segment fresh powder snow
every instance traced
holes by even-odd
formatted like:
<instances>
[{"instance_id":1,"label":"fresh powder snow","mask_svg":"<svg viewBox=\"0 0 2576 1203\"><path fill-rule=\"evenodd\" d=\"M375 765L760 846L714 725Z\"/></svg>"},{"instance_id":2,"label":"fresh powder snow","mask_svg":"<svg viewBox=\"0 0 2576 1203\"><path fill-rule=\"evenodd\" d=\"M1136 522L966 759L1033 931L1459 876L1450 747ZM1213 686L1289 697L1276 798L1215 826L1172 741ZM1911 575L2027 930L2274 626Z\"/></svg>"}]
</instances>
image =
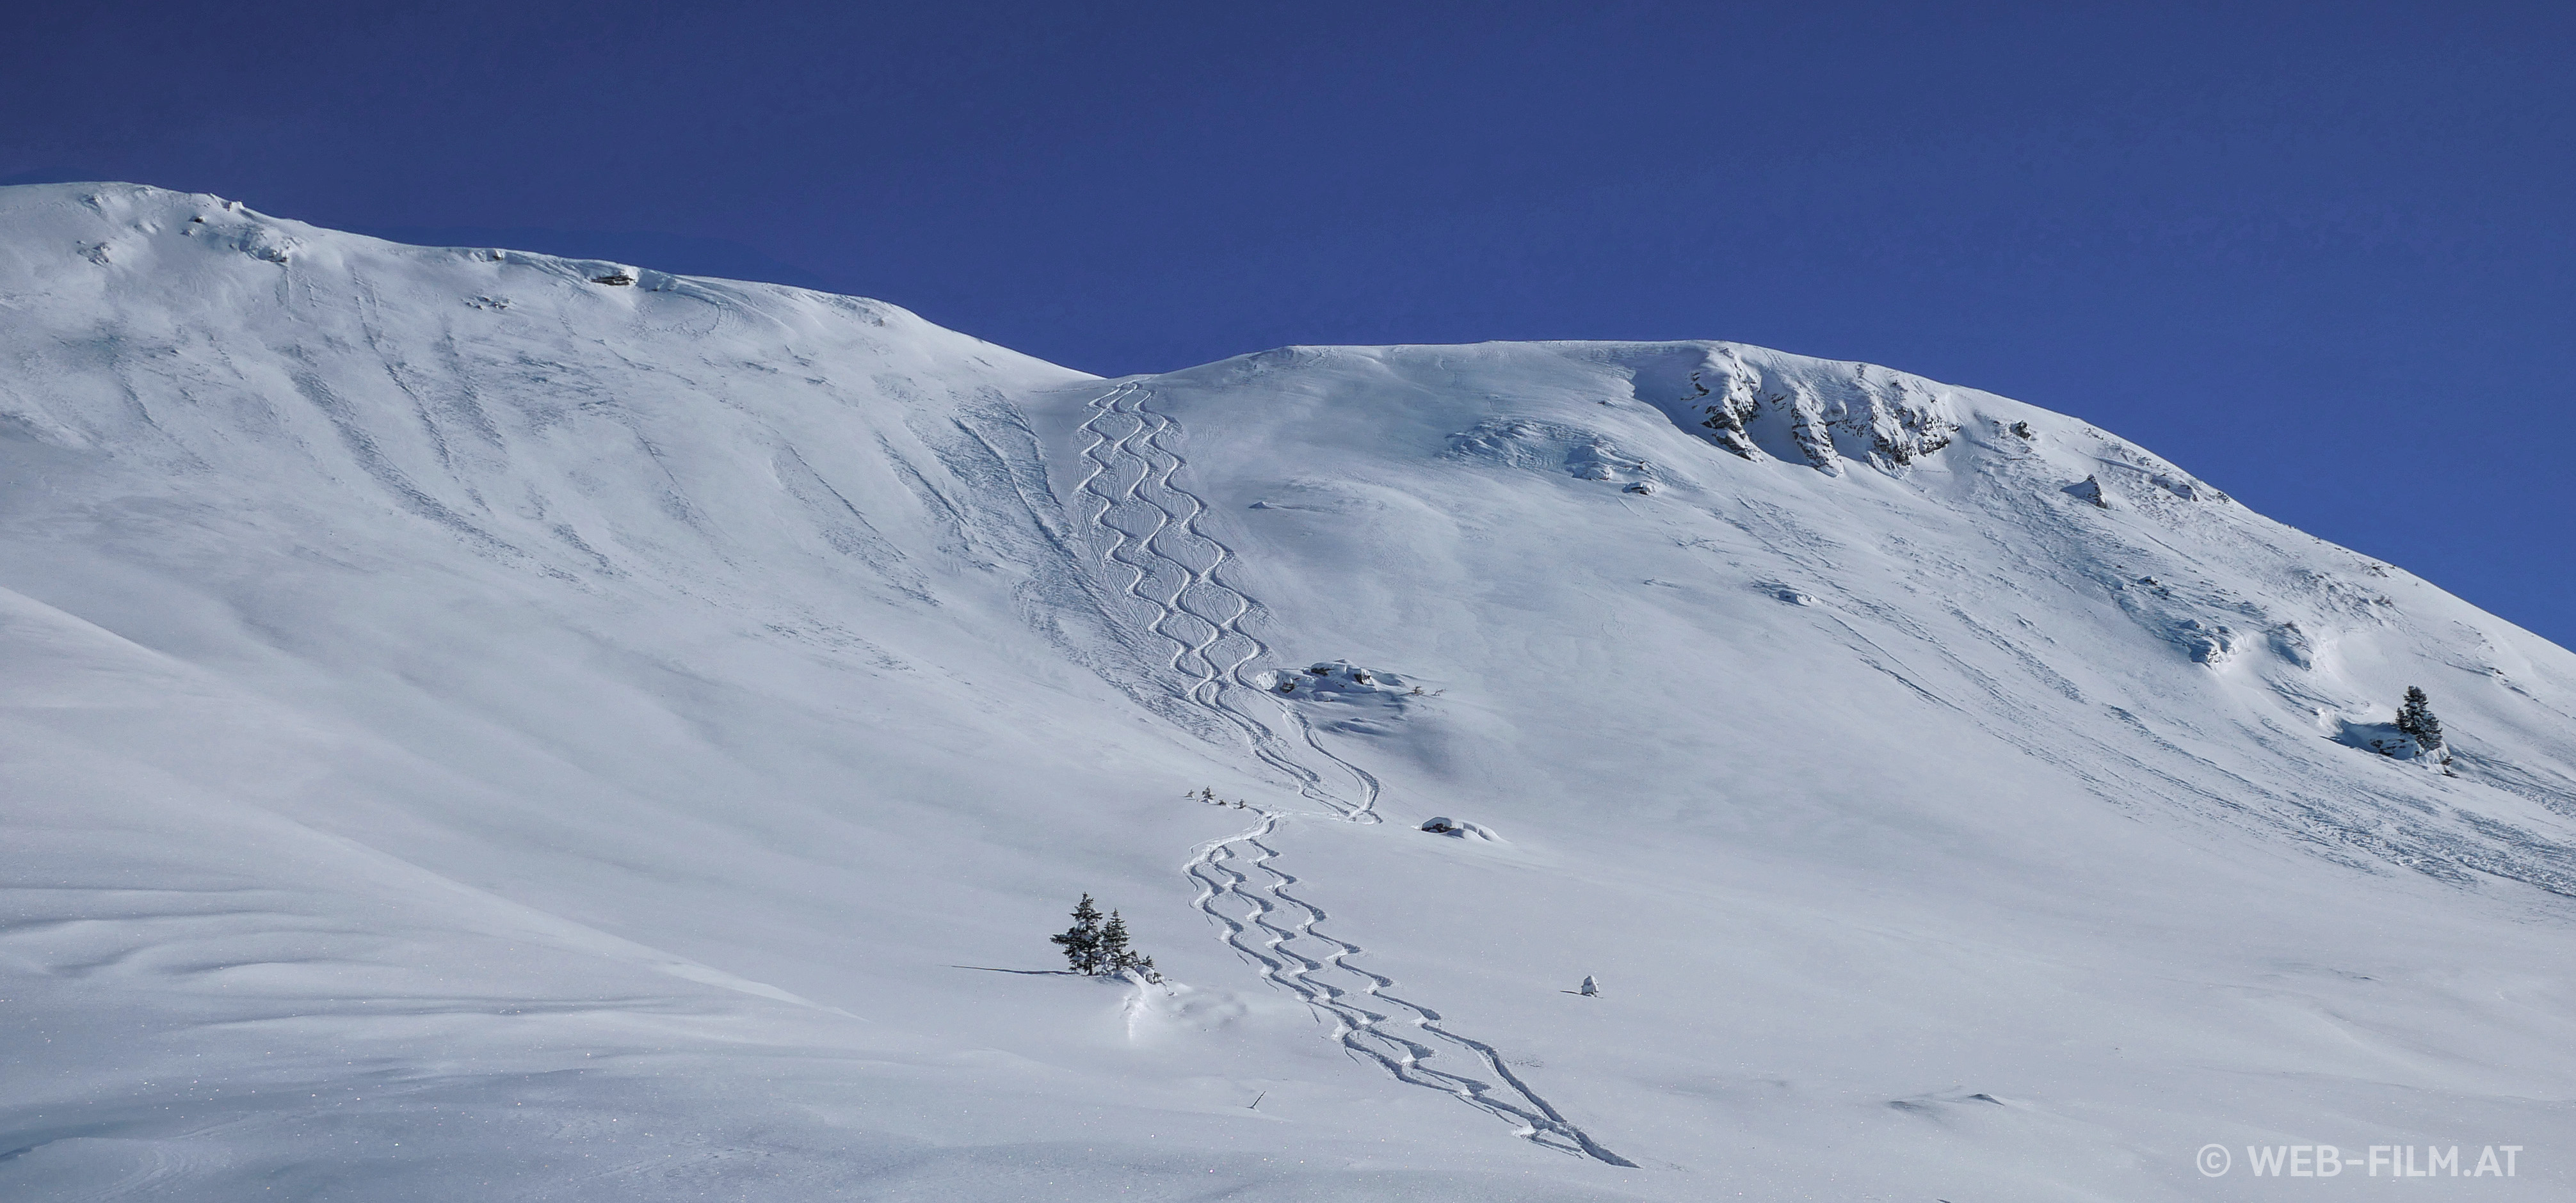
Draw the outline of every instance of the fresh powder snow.
<instances>
[{"instance_id":1,"label":"fresh powder snow","mask_svg":"<svg viewBox=\"0 0 2576 1203\"><path fill-rule=\"evenodd\" d=\"M487 247L416 248L315 228L211 196L96 183L0 188L0 1056L0 1198L23 1199L2211 1200L2374 1189L2274 1180L2333 1148L2346 1181L2413 1166L2408 1198L2565 1199L2576 1186L2576 657L2393 567L2263 519L2180 467L2077 418L1889 369L1716 342L1282 348L1162 375L1099 380L945 330L887 303ZM1119 913L1163 977L1069 975L1047 938L1082 894ZM2410 686L2439 714L2437 748L2395 726Z\"/></svg>"}]
</instances>

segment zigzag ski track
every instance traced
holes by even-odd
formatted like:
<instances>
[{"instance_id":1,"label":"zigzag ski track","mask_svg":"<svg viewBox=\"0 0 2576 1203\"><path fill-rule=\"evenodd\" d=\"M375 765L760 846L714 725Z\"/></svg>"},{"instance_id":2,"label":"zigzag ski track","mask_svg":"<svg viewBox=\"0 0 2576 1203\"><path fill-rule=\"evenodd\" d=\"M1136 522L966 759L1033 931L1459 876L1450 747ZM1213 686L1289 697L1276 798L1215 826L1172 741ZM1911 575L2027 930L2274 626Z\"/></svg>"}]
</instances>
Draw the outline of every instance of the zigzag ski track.
<instances>
[{"instance_id":1,"label":"zigzag ski track","mask_svg":"<svg viewBox=\"0 0 2576 1203\"><path fill-rule=\"evenodd\" d=\"M1265 981L1298 996L1332 1025L1331 1035L1350 1055L1376 1065L1399 1082L1449 1094L1514 1126L1515 1134L1543 1147L1628 1168L1635 1165L1598 1144L1511 1071L1496 1048L1446 1029L1439 1012L1395 994L1396 980L1352 963L1364 950L1321 930L1328 913L1291 890L1303 883L1274 864L1279 850L1270 842L1282 825L1299 817L1374 824L1381 784L1374 776L1325 748L1301 714L1272 702L1299 737L1294 743L1244 705L1253 695L1269 696L1239 674L1271 649L1245 627L1261 607L1219 577L1233 551L1198 527L1206 503L1173 480L1187 461L1164 440L1174 424L1144 406L1149 392L1131 382L1097 397L1082 428L1092 439L1081 453L1091 468L1075 491L1098 502L1088 519L1104 533L1104 562L1130 571L1123 592L1154 614L1146 628L1173 646L1168 666L1183 684L1182 697L1243 734L1256 758L1298 783L1300 795L1323 810L1303 813L1255 807L1260 819L1244 831L1198 847L1184 869L1197 888L1194 903ZM1334 791L1319 764L1348 781L1356 800ZM1447 1051L1451 1064L1434 1064Z\"/></svg>"}]
</instances>

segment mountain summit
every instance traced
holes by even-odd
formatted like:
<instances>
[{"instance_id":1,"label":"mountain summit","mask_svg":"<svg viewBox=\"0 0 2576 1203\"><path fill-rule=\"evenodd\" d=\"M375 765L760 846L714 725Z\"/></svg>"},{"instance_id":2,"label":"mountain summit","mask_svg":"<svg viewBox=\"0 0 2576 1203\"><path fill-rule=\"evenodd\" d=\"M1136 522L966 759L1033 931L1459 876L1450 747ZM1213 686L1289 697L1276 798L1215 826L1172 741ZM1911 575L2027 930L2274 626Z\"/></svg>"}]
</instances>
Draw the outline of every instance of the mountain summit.
<instances>
[{"instance_id":1,"label":"mountain summit","mask_svg":"<svg viewBox=\"0 0 2576 1203\"><path fill-rule=\"evenodd\" d=\"M0 1186L15 1198L1517 1199L2214 1197L2204 1146L2466 1147L2529 1148L2480 1198L2561 1198L2576 1178L2544 1151L2576 1063L2576 657L2395 568L2266 520L2176 465L2073 417L1883 368L1719 342L1283 348L1156 376L1098 379L975 340L879 302L499 249L408 247L271 218L221 198L102 183L0 189L0 1015L11 1021ZM1065 974L1047 937L1079 896L1116 915L1162 977Z\"/></svg>"}]
</instances>

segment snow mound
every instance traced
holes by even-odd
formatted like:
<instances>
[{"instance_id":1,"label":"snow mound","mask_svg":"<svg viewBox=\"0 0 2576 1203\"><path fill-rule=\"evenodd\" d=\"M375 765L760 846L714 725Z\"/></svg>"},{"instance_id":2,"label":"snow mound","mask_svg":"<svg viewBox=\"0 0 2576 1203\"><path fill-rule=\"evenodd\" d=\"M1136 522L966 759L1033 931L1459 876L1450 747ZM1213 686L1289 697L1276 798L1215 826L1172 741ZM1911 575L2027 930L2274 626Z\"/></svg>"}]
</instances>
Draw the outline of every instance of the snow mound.
<instances>
[{"instance_id":1,"label":"snow mound","mask_svg":"<svg viewBox=\"0 0 2576 1203\"><path fill-rule=\"evenodd\" d=\"M1622 451L1615 442L1596 431L1575 426L1523 418L1495 418L1452 436L1451 455L1466 459L1481 459L1505 466L1562 472L1579 480L1627 483L1631 492L1649 490L1663 476L1653 464Z\"/></svg>"},{"instance_id":2,"label":"snow mound","mask_svg":"<svg viewBox=\"0 0 2576 1203\"><path fill-rule=\"evenodd\" d=\"M1446 816L1435 816L1418 825L1420 830L1426 833L1454 838L1493 842L1500 842L1500 838L1489 828L1473 822L1452 819Z\"/></svg>"},{"instance_id":3,"label":"snow mound","mask_svg":"<svg viewBox=\"0 0 2576 1203\"><path fill-rule=\"evenodd\" d=\"M1350 734L1381 735L1394 733L1396 725L1436 693L1425 686L1392 673L1360 667L1346 660L1314 662L1302 670L1265 672L1255 676L1256 683L1281 698L1315 710L1317 725Z\"/></svg>"},{"instance_id":4,"label":"snow mound","mask_svg":"<svg viewBox=\"0 0 2576 1203\"><path fill-rule=\"evenodd\" d=\"M2428 748L2394 722L2361 721L2337 717L2329 717L2333 737L2337 742L2397 761L2447 771L2453 754L2447 745L2438 743Z\"/></svg>"}]
</instances>

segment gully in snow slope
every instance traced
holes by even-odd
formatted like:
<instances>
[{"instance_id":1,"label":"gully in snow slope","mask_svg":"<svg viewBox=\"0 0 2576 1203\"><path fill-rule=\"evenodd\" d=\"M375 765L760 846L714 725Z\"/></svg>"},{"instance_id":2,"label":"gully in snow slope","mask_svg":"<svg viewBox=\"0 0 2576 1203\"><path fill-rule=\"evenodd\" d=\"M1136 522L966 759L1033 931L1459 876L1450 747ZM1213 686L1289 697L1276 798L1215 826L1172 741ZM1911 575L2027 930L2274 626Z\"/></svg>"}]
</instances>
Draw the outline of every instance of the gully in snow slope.
<instances>
[{"instance_id":1,"label":"gully in snow slope","mask_svg":"<svg viewBox=\"0 0 2576 1203\"><path fill-rule=\"evenodd\" d=\"M1147 628L1173 645L1170 669L1187 684L1184 697L1242 733L1256 758L1297 781L1302 796L1326 809L1303 813L1255 808L1260 818L1250 829L1196 848L1185 870L1198 888L1194 902L1268 981L1295 994L1332 1022L1331 1036L1351 1054L1376 1064L1399 1081L1448 1093L1515 1126L1517 1135L1546 1147L1624 1167L1634 1164L1602 1147L1517 1077L1492 1046L1445 1029L1439 1012L1392 993L1395 980L1351 963L1363 950L1319 929L1328 914L1291 890L1301 881L1275 866L1274 832L1297 816L1373 824L1380 785L1375 777L1324 748L1301 714L1273 702L1301 739L1293 744L1242 704L1262 691L1238 675L1269 648L1243 627L1258 604L1218 578L1232 551L1197 527L1206 505L1172 480L1185 461L1163 441L1171 421L1145 408L1146 390L1126 383L1095 399L1083 429L1092 439L1082 454L1092 467L1076 491L1099 503L1090 516L1107 540L1106 560L1132 573L1124 591L1154 612ZM1317 765L1328 764L1358 788L1357 801L1335 794ZM1443 1046L1464 1056L1455 1070L1433 1066Z\"/></svg>"}]
</instances>

